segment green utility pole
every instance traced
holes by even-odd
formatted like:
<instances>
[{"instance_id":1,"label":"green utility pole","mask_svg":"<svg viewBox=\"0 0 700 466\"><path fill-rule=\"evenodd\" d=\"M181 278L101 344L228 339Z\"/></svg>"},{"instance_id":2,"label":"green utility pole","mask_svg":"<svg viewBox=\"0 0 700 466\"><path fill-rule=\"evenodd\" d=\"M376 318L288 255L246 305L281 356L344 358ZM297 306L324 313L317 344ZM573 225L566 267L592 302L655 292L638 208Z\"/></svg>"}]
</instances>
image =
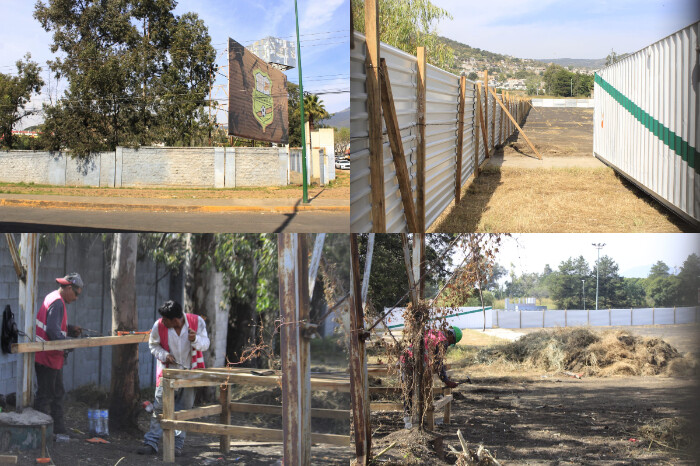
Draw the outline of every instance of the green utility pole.
<instances>
[{"instance_id":1,"label":"green utility pole","mask_svg":"<svg viewBox=\"0 0 700 466\"><path fill-rule=\"evenodd\" d=\"M297 43L297 56L299 75L300 108L301 116L301 128L302 150L302 167L303 189L303 203L308 205L307 167L306 160L306 142L305 131L304 108L304 98L302 78L301 56L300 47L299 30L298 13L297 0L295 0L296 31Z\"/></svg>"}]
</instances>

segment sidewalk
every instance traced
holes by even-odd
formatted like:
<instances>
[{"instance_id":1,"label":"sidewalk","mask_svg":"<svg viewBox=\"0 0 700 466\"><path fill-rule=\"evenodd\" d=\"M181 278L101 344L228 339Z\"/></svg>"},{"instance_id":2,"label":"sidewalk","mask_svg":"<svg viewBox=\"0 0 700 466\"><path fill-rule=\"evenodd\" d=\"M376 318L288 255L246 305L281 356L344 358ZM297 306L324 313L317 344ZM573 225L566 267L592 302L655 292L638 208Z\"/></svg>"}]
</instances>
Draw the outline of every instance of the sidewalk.
<instances>
[{"instance_id":1,"label":"sidewalk","mask_svg":"<svg viewBox=\"0 0 700 466\"><path fill-rule=\"evenodd\" d=\"M0 207L19 207L45 209L63 209L105 211L137 211L160 212L258 212L291 213L306 211L350 212L349 199L316 199L310 198L309 204L303 204L301 198L245 199L180 199L79 196L46 195L26 194L0 194Z\"/></svg>"}]
</instances>

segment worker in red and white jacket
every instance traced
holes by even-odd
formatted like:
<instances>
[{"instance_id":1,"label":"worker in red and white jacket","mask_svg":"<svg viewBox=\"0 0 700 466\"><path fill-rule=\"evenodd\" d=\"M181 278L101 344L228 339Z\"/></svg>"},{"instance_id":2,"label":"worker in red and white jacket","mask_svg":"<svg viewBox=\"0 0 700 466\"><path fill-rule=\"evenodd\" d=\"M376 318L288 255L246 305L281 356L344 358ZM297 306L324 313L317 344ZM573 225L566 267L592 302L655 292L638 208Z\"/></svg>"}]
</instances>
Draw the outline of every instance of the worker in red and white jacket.
<instances>
[{"instance_id":1,"label":"worker in red and white jacket","mask_svg":"<svg viewBox=\"0 0 700 466\"><path fill-rule=\"evenodd\" d=\"M150 334L149 347L157 362L155 401L149 430L144 437L144 445L136 451L140 454L154 454L158 452L158 443L162 436L162 430L158 417L162 412L162 400L163 388L161 384L162 373L164 368L175 369L189 369L204 368L204 361L202 352L207 350L210 344L204 320L199 316L194 314L184 313L181 306L177 301L168 300L157 310L162 318L155 322ZM191 409L194 403L194 387L176 389L175 394L175 411ZM186 432L175 430L175 456L181 456Z\"/></svg>"},{"instance_id":2,"label":"worker in red and white jacket","mask_svg":"<svg viewBox=\"0 0 700 466\"><path fill-rule=\"evenodd\" d=\"M67 305L77 300L82 291L83 281L79 274L71 273L62 278L56 278L59 288L48 294L43 301L36 318L36 342L63 340L69 337L77 337L82 333L82 329L77 326L68 325ZM54 434L65 434L66 430L64 422L63 407L63 400L65 392L63 384L62 369L66 354L63 350L40 351L35 354L35 369L37 380L37 389L34 405L34 409L51 415L54 421L53 430Z\"/></svg>"}]
</instances>

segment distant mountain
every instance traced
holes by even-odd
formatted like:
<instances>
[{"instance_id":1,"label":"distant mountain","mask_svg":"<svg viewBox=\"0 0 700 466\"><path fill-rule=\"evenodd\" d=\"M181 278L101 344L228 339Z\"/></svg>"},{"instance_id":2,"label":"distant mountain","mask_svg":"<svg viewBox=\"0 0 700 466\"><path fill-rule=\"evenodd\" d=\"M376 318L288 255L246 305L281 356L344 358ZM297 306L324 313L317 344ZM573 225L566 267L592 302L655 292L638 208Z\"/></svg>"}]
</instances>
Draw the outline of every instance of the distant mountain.
<instances>
[{"instance_id":1,"label":"distant mountain","mask_svg":"<svg viewBox=\"0 0 700 466\"><path fill-rule=\"evenodd\" d=\"M596 59L583 59L561 58L556 59L534 59L543 63L553 63L562 66L566 67L571 66L575 68L580 68L599 69L605 67L606 58Z\"/></svg>"},{"instance_id":2,"label":"distant mountain","mask_svg":"<svg viewBox=\"0 0 700 466\"><path fill-rule=\"evenodd\" d=\"M653 264L646 264L648 265L635 266L620 272L621 276L629 278L647 278L650 272L651 268Z\"/></svg>"},{"instance_id":3,"label":"distant mountain","mask_svg":"<svg viewBox=\"0 0 700 466\"><path fill-rule=\"evenodd\" d=\"M349 107L341 111L335 113L329 118L321 121L322 124L330 127L341 128L345 127L348 128L350 127L350 109Z\"/></svg>"}]
</instances>

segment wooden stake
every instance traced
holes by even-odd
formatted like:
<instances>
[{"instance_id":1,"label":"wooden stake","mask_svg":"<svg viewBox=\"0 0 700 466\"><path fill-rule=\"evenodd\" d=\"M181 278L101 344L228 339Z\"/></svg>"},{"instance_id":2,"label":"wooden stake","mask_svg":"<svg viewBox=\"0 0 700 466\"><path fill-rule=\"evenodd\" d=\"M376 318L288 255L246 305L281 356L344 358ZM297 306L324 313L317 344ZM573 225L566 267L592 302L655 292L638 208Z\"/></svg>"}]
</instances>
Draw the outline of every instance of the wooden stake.
<instances>
[{"instance_id":1,"label":"wooden stake","mask_svg":"<svg viewBox=\"0 0 700 466\"><path fill-rule=\"evenodd\" d=\"M499 145L502 145L505 139L504 134L504 121L506 120L505 116L502 112L500 117L499 134ZM503 98L503 94L501 94L502 99Z\"/></svg>"},{"instance_id":2,"label":"wooden stake","mask_svg":"<svg viewBox=\"0 0 700 466\"><path fill-rule=\"evenodd\" d=\"M481 104L481 87L479 82L477 96L477 100L479 107L479 112L481 129L485 152L485 157L489 159L488 139L488 135L486 121L487 110L486 99L483 108Z\"/></svg>"},{"instance_id":3,"label":"wooden stake","mask_svg":"<svg viewBox=\"0 0 700 466\"><path fill-rule=\"evenodd\" d=\"M384 182L384 171L381 108L381 90L379 82L379 61L380 55L379 22L378 4L377 0L365 0L365 32L367 52L366 63L366 76L369 146L369 153L372 218L372 232L386 232L386 220Z\"/></svg>"},{"instance_id":4,"label":"wooden stake","mask_svg":"<svg viewBox=\"0 0 700 466\"><path fill-rule=\"evenodd\" d=\"M495 125L496 119L496 105L495 98L496 100L495 88L493 88L489 90L492 91L493 95L494 95L493 110L492 109L493 117L491 123L492 145L491 147L495 149L496 143L496 135L495 131L496 127Z\"/></svg>"},{"instance_id":5,"label":"wooden stake","mask_svg":"<svg viewBox=\"0 0 700 466\"><path fill-rule=\"evenodd\" d=\"M417 54L418 75L417 82L417 117L418 127L417 156L417 210L418 232L425 232L425 161L426 153L425 130L426 96L426 64L425 47L417 47Z\"/></svg>"},{"instance_id":6,"label":"wooden stake","mask_svg":"<svg viewBox=\"0 0 700 466\"><path fill-rule=\"evenodd\" d=\"M410 176L408 171L401 138L398 121L395 109L388 70L385 59L381 58L380 63L381 102L395 168L408 229L411 232L419 232L419 230L410 182Z\"/></svg>"},{"instance_id":7,"label":"wooden stake","mask_svg":"<svg viewBox=\"0 0 700 466\"><path fill-rule=\"evenodd\" d=\"M162 439L163 443L163 461L167 463L175 462L175 435L174 428L168 426L162 421L171 420L174 418L174 390L172 385L172 381L162 377L161 382L163 389L162 399L163 407L163 411L161 425L163 429L163 435Z\"/></svg>"},{"instance_id":8,"label":"wooden stake","mask_svg":"<svg viewBox=\"0 0 700 466\"><path fill-rule=\"evenodd\" d=\"M490 147L490 136L488 132L488 99L488 72L486 69L484 72L484 120L486 124L486 128L483 128L486 139L485 140L485 154L486 158L489 158L488 148Z\"/></svg>"},{"instance_id":9,"label":"wooden stake","mask_svg":"<svg viewBox=\"0 0 700 466\"><path fill-rule=\"evenodd\" d=\"M231 423L230 408L230 394L229 385L220 385L220 402L221 406L220 423L224 425L228 425ZM227 455L230 451L230 444L231 440L230 435L222 434L220 438L220 452ZM280 415L282 410L280 406Z\"/></svg>"},{"instance_id":10,"label":"wooden stake","mask_svg":"<svg viewBox=\"0 0 700 466\"><path fill-rule=\"evenodd\" d=\"M479 95L480 93L478 85L474 85L475 101L475 111L473 119L474 137L474 145L475 149L474 158L474 169L473 171L475 180L479 175L479 144L480 132L481 110L480 100Z\"/></svg>"},{"instance_id":11,"label":"wooden stake","mask_svg":"<svg viewBox=\"0 0 700 466\"><path fill-rule=\"evenodd\" d=\"M522 129L516 122L512 115L506 109L502 102L496 98L496 93L492 90L491 91L495 99L513 122L524 138L530 147L535 153L537 155L538 159L542 160L542 157L531 142Z\"/></svg>"},{"instance_id":12,"label":"wooden stake","mask_svg":"<svg viewBox=\"0 0 700 466\"><path fill-rule=\"evenodd\" d=\"M457 141L457 152L455 185L455 203L458 203L460 200L462 180L462 166L463 144L464 118L466 83L466 76L462 75L460 79L459 115Z\"/></svg>"}]
</instances>

